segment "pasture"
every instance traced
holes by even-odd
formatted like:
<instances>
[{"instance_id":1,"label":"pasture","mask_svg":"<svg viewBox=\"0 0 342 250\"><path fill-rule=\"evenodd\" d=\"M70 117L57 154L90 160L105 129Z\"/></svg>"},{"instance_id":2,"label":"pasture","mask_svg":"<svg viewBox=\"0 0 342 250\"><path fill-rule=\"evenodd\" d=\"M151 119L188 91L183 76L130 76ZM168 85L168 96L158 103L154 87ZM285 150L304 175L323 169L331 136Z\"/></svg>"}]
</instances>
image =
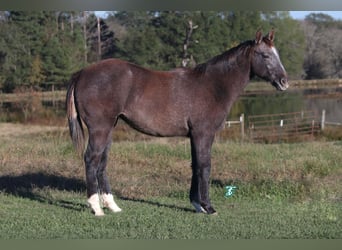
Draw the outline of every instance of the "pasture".
<instances>
[{"instance_id":1,"label":"pasture","mask_svg":"<svg viewBox=\"0 0 342 250\"><path fill-rule=\"evenodd\" d=\"M92 215L86 203L85 176L83 162L74 151L66 127L53 127L0 123L0 235L1 239L212 239L281 239L285 238L298 239L306 238L321 239L342 237L342 205L341 201L342 179L342 141L317 141L308 143L280 144L260 144L220 141L214 142L213 151L211 185L211 200L218 212L216 216L196 214L188 199L191 174L190 161L190 147L187 139L160 139L130 135L135 141L125 138L113 142L110 153L108 165L108 173L117 204L124 210L120 213L114 215L105 209L106 216L98 218ZM238 188L232 197L225 198L225 185L234 185ZM121 138L120 134L113 133L116 139Z\"/></svg>"}]
</instances>

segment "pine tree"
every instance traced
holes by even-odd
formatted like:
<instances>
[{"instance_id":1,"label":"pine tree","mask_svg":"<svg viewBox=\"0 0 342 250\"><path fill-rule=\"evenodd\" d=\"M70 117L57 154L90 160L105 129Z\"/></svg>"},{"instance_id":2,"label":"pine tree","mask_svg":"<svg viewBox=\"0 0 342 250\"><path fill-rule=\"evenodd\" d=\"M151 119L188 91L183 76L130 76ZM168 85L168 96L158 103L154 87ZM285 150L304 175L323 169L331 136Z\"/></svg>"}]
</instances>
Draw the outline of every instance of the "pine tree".
<instances>
[{"instance_id":1,"label":"pine tree","mask_svg":"<svg viewBox=\"0 0 342 250\"><path fill-rule=\"evenodd\" d=\"M43 68L41 59L39 55L36 55L33 60L31 64L31 71L29 76L28 79L29 84L32 86L41 84L45 78L45 76L43 73Z\"/></svg>"},{"instance_id":2,"label":"pine tree","mask_svg":"<svg viewBox=\"0 0 342 250\"><path fill-rule=\"evenodd\" d=\"M26 83L26 78L29 72L31 60L29 51L30 49L25 42L25 37L22 33L20 28L16 24L8 20L1 23L0 28L0 65L1 75L0 79L3 91L8 92L12 92L17 86L22 85Z\"/></svg>"},{"instance_id":3,"label":"pine tree","mask_svg":"<svg viewBox=\"0 0 342 250\"><path fill-rule=\"evenodd\" d=\"M275 44L277 48L281 58L283 64L291 78L300 79L303 74L303 68L305 48L305 38L299 22L291 18L289 12L280 11L282 12L274 11L276 12L264 12L264 22L263 27L269 30L265 31L266 32L272 29L276 30L275 31Z\"/></svg>"},{"instance_id":4,"label":"pine tree","mask_svg":"<svg viewBox=\"0 0 342 250\"><path fill-rule=\"evenodd\" d=\"M114 53L118 50L117 45L117 41L114 31L110 29L105 20L98 18L92 13L87 19L87 44L89 49L87 57L89 62L95 62L99 60L113 57Z\"/></svg>"}]
</instances>

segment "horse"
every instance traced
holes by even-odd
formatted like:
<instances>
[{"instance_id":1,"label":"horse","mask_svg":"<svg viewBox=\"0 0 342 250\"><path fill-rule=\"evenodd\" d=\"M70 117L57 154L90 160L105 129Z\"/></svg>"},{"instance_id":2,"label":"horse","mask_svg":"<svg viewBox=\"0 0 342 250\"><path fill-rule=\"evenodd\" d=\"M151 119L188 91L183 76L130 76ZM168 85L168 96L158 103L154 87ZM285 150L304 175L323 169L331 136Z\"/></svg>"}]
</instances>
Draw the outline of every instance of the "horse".
<instances>
[{"instance_id":1,"label":"horse","mask_svg":"<svg viewBox=\"0 0 342 250\"><path fill-rule=\"evenodd\" d=\"M103 206L114 212L122 211L114 200L106 173L107 158L112 140L112 131L120 118L134 129L148 135L162 137L171 137L178 136L190 138L191 148L191 161L192 175L189 199L197 213L215 214L216 211L211 204L209 194L211 163L211 149L216 132L221 129L232 106L253 76L257 76L271 83L277 90L284 91L289 87L287 74L274 45L274 30L263 36L262 31L257 31L254 39L243 42L237 46L218 55L207 61L192 68L176 68L169 71L157 71L148 69L129 62L117 59L107 59L86 67L72 75L67 91L66 101L68 124L72 141L77 150L83 154L86 174L87 200L95 216L104 216ZM84 125L88 131L88 135L85 139ZM85 142L88 138L87 148Z\"/></svg>"}]
</instances>

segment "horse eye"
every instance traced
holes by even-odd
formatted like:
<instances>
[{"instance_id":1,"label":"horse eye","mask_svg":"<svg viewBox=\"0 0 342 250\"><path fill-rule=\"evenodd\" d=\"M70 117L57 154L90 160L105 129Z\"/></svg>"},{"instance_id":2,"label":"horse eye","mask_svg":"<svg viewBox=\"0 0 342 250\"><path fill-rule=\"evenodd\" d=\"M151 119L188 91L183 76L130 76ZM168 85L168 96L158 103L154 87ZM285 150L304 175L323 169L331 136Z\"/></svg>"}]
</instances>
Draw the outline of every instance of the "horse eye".
<instances>
[{"instance_id":1,"label":"horse eye","mask_svg":"<svg viewBox=\"0 0 342 250\"><path fill-rule=\"evenodd\" d=\"M259 52L255 52L259 57L260 55L263 59L267 59L271 57L270 56L269 54L266 54L262 52L257 51Z\"/></svg>"}]
</instances>

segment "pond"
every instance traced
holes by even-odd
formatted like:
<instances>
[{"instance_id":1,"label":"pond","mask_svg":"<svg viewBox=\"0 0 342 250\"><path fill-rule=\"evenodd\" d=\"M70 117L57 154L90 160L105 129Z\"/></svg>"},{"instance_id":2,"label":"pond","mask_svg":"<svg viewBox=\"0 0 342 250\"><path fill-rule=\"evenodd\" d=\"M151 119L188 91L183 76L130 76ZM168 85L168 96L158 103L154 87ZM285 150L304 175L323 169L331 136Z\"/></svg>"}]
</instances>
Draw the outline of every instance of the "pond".
<instances>
[{"instance_id":1,"label":"pond","mask_svg":"<svg viewBox=\"0 0 342 250\"><path fill-rule=\"evenodd\" d=\"M246 91L237 101L233 106L228 118L230 120L235 120L243 113L247 116L265 114L275 114L284 113L305 111L309 110L314 112L317 117L320 117L323 109L326 110L326 121L333 122L342 123L342 87L331 87L333 88L290 89L284 92L279 92L275 90L263 91ZM0 122L11 122L34 123L49 125L65 125L65 101L63 97L56 100L52 100L42 99L38 97L33 97L21 101L11 102L0 102Z\"/></svg>"},{"instance_id":2,"label":"pond","mask_svg":"<svg viewBox=\"0 0 342 250\"><path fill-rule=\"evenodd\" d=\"M342 87L335 87L333 88L298 89L290 89L284 92L273 91L255 92L245 92L233 106L228 119L235 119L243 113L247 116L256 115L285 113L305 111L313 111L316 116L320 117L322 113L322 110L326 110L326 121L331 122L342 123Z\"/></svg>"},{"instance_id":3,"label":"pond","mask_svg":"<svg viewBox=\"0 0 342 250\"><path fill-rule=\"evenodd\" d=\"M20 101L12 101L0 102L0 122L8 122L31 123L45 125L64 125L66 121L65 105L65 101L62 99L54 100L50 100L42 99L38 97L30 97Z\"/></svg>"}]
</instances>

